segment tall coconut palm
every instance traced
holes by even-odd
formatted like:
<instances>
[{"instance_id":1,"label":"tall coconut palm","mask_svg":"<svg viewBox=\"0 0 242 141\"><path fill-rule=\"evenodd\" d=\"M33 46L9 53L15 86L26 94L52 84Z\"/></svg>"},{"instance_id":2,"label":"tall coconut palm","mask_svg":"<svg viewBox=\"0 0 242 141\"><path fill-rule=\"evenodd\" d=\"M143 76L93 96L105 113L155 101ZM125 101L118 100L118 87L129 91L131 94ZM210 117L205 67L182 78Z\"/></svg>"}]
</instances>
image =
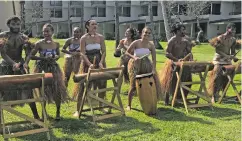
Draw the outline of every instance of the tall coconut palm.
<instances>
[{"instance_id":1,"label":"tall coconut palm","mask_svg":"<svg viewBox=\"0 0 242 141\"><path fill-rule=\"evenodd\" d=\"M163 1L161 0L160 3L162 8L162 12L163 16L165 29L167 41L172 37L171 30L170 25L169 27L169 22L171 18L171 15L167 14L166 3L169 1Z\"/></svg>"},{"instance_id":2,"label":"tall coconut palm","mask_svg":"<svg viewBox=\"0 0 242 141\"><path fill-rule=\"evenodd\" d=\"M13 12L14 15L16 15L15 2L12 0Z\"/></svg>"},{"instance_id":3,"label":"tall coconut palm","mask_svg":"<svg viewBox=\"0 0 242 141\"><path fill-rule=\"evenodd\" d=\"M84 35L85 31L84 22L84 1L78 1L80 2L81 12L81 24L80 22L81 25L80 26Z\"/></svg>"},{"instance_id":4,"label":"tall coconut palm","mask_svg":"<svg viewBox=\"0 0 242 141\"><path fill-rule=\"evenodd\" d=\"M116 49L119 44L120 37L119 36L119 6L118 8L119 2L117 1L115 1L115 33L116 45Z\"/></svg>"},{"instance_id":5,"label":"tall coconut palm","mask_svg":"<svg viewBox=\"0 0 242 141\"><path fill-rule=\"evenodd\" d=\"M68 1L68 26L69 32L68 30L69 34L69 37L71 37L71 31L72 27L71 26L70 13L70 1Z\"/></svg>"},{"instance_id":6,"label":"tall coconut palm","mask_svg":"<svg viewBox=\"0 0 242 141\"><path fill-rule=\"evenodd\" d=\"M154 32L153 16L152 5L152 1L149 1L149 10L150 24L152 31L152 35L154 44L157 50L158 49L163 49L161 45L160 45L158 40L156 38Z\"/></svg>"}]
</instances>

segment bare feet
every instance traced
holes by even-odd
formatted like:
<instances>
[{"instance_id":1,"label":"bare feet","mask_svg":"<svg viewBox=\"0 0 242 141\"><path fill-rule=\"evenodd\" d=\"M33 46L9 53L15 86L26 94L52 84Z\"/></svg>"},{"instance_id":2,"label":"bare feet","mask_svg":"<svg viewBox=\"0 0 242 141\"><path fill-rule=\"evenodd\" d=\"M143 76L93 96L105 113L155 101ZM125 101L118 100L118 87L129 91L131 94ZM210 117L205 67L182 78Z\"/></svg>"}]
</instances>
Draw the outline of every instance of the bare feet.
<instances>
[{"instance_id":1,"label":"bare feet","mask_svg":"<svg viewBox=\"0 0 242 141\"><path fill-rule=\"evenodd\" d=\"M56 116L55 121L60 121L61 117L60 119L60 116Z\"/></svg>"},{"instance_id":2,"label":"bare feet","mask_svg":"<svg viewBox=\"0 0 242 141\"><path fill-rule=\"evenodd\" d=\"M73 115L74 117L78 117L79 115L78 111L76 111Z\"/></svg>"},{"instance_id":3,"label":"bare feet","mask_svg":"<svg viewBox=\"0 0 242 141\"><path fill-rule=\"evenodd\" d=\"M127 106L126 110L129 111L131 111L131 106Z\"/></svg>"}]
</instances>

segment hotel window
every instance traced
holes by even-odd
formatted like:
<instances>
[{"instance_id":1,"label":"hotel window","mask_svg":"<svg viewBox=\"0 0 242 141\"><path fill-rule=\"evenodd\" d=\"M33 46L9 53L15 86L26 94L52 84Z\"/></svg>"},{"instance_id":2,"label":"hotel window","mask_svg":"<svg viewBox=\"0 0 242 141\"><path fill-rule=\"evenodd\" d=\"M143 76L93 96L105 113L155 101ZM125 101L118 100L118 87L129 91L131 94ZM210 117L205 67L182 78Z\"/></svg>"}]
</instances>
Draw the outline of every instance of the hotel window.
<instances>
[{"instance_id":1,"label":"hotel window","mask_svg":"<svg viewBox=\"0 0 242 141\"><path fill-rule=\"evenodd\" d=\"M99 17L106 17L106 8L96 7L95 12L98 18Z\"/></svg>"},{"instance_id":2,"label":"hotel window","mask_svg":"<svg viewBox=\"0 0 242 141\"><path fill-rule=\"evenodd\" d=\"M152 6L152 10L153 16L158 16L158 6Z\"/></svg>"},{"instance_id":3,"label":"hotel window","mask_svg":"<svg viewBox=\"0 0 242 141\"><path fill-rule=\"evenodd\" d=\"M62 18L62 9L51 9L51 17L58 18Z\"/></svg>"},{"instance_id":4,"label":"hotel window","mask_svg":"<svg viewBox=\"0 0 242 141\"><path fill-rule=\"evenodd\" d=\"M71 17L81 17L81 8L72 8L71 11Z\"/></svg>"},{"instance_id":5,"label":"hotel window","mask_svg":"<svg viewBox=\"0 0 242 141\"><path fill-rule=\"evenodd\" d=\"M62 1L50 1L50 6L62 6Z\"/></svg>"}]
</instances>

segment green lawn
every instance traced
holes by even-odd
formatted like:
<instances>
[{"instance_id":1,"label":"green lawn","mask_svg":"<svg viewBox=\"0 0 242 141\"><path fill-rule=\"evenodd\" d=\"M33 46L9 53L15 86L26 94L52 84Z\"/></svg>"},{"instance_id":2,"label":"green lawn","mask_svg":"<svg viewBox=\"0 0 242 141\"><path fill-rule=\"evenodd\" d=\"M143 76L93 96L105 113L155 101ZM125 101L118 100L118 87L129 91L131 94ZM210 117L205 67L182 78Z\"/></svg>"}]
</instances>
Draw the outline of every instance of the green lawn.
<instances>
[{"instance_id":1,"label":"green lawn","mask_svg":"<svg viewBox=\"0 0 242 141\"><path fill-rule=\"evenodd\" d=\"M126 116L116 117L99 122L97 125L92 124L92 119L89 117L82 117L81 120L72 117L73 112L76 110L76 102L72 102L62 105L61 114L63 118L60 122L56 122L51 119L50 123L52 134L51 136L52 140L61 141L84 140L98 140L107 141L111 140L115 141L117 140L144 141L183 140L226 141L241 140L241 111L240 106L241 105L229 102L221 104L215 104L213 109L209 108L210 107L189 110L189 114L186 114L184 106L181 106L173 108L170 106L164 106L164 102L160 101L158 104L158 115L151 117L147 116L143 113L139 102L138 97L134 97L132 107L139 110L134 110L126 112ZM194 58L200 61L208 61L212 60L214 52L213 48L207 44L203 44L193 48ZM113 58L113 56L115 41L106 41L107 55L107 59L106 57L108 67L115 67L120 58ZM30 141L30 140L34 141L38 140L42 141L46 140L46 134L44 133L21 137L12 140ZM157 67L158 71L163 67L165 59L164 51L160 50L157 50ZM127 106L127 96L128 84L122 84L121 96L124 108ZM55 105L50 103L47 107L48 113L53 117L55 117ZM10 128L10 132L17 131L28 128L35 128L31 125L26 126L20 126L14 129ZM22 120L7 113L5 116L6 121ZM31 115L30 109L27 105L23 107L17 107L17 109ZM70 95L72 95L72 90L73 82L70 81L68 90ZM62 68L64 62L64 58L63 57L58 61ZM234 93L230 87L228 94L233 95ZM58 40L62 46L65 40ZM162 43L162 47L166 47L166 43ZM236 80L240 80L240 76L236 76ZM39 114L41 109L38 103ZM109 94L107 98L111 98ZM1 136L0 140L4 140ZM31 61L31 68L33 64ZM196 75L194 78L197 79Z\"/></svg>"}]
</instances>

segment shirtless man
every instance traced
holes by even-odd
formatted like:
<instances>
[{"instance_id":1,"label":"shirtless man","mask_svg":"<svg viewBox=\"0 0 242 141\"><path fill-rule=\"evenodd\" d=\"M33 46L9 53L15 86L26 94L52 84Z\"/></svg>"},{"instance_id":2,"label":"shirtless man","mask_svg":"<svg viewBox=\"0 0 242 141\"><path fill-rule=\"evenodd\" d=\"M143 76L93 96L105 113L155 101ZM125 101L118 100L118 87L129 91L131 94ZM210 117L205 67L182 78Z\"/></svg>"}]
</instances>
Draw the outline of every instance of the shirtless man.
<instances>
[{"instance_id":1,"label":"shirtless man","mask_svg":"<svg viewBox=\"0 0 242 141\"><path fill-rule=\"evenodd\" d=\"M20 34L21 20L17 17L16 16L9 18L7 21L7 26L9 27L9 31L4 32L0 33L0 38L6 38L7 40L6 44L2 47L0 47L0 49L1 55L3 59L0 64L0 75L18 75L28 73L24 70L28 70L28 66L25 62L22 55L22 52L24 49L26 54L29 54L29 49L26 48L25 45L30 45L30 43L27 36L21 33ZM22 91L16 91L6 92L4 91L0 92L1 96L5 100L19 100L23 99L32 98L33 96L32 90L26 90ZM34 118L39 119L39 117L35 103L30 103L29 105L31 109L34 116Z\"/></svg>"},{"instance_id":2,"label":"shirtless man","mask_svg":"<svg viewBox=\"0 0 242 141\"><path fill-rule=\"evenodd\" d=\"M213 63L215 66L213 72L211 73L211 77L209 77L209 87L208 85L209 94L212 95L213 101L213 102L217 100L219 96L219 91L224 89L226 85L228 80L226 76L223 76L222 71L222 66L225 65L231 65L233 59L236 63L238 60L239 59L235 57L235 50L236 40L234 36L236 32L236 28L234 24L232 23L231 23L227 25L225 33L217 37L217 43L218 44L214 45L215 49L215 55L213 59Z\"/></svg>"},{"instance_id":3,"label":"shirtless man","mask_svg":"<svg viewBox=\"0 0 242 141\"><path fill-rule=\"evenodd\" d=\"M75 27L73 30L73 37L69 38L65 43L63 47L62 52L66 54L65 57L64 71L66 79L66 86L68 86L68 83L72 72L74 72L76 74L78 73L80 66L81 61L80 52L80 41L81 35L82 33L80 28L79 27ZM66 49L69 48L68 50Z\"/></svg>"},{"instance_id":4,"label":"shirtless man","mask_svg":"<svg viewBox=\"0 0 242 141\"><path fill-rule=\"evenodd\" d=\"M185 38L185 27L184 25L180 23L177 23L172 26L172 31L175 35L168 41L168 46L166 52L166 57L171 60L175 62L182 61L184 61L183 58L190 53L191 53L192 46L190 41L189 41ZM175 75L173 74L172 79L170 90L170 92L169 93L173 95L175 91L176 83L177 79ZM182 79L187 81L191 81L191 74L188 68L183 68L187 70L182 74ZM182 98L181 95L180 91L178 91L177 98L180 99ZM188 93L188 91L184 90L185 94L186 97ZM186 60L192 60L192 57L191 57ZM168 104L168 100L166 98L166 104ZM167 67L171 67L173 66L169 66ZM172 74L168 74L168 75L172 75Z\"/></svg>"}]
</instances>

